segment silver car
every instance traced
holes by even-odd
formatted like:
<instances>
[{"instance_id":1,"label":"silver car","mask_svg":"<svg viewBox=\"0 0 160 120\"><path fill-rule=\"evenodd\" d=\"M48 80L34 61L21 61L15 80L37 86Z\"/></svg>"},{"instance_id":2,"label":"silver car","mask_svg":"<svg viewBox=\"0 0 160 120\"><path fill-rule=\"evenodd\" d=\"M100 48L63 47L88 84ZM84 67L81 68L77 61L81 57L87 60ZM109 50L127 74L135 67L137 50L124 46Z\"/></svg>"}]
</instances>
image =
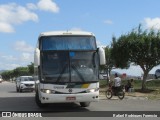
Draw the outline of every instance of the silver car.
<instances>
[{"instance_id":1,"label":"silver car","mask_svg":"<svg viewBox=\"0 0 160 120\"><path fill-rule=\"evenodd\" d=\"M35 81L34 81L32 76L21 76L17 78L16 81L16 88L17 92L21 92L25 90L27 90L34 91L35 87Z\"/></svg>"}]
</instances>

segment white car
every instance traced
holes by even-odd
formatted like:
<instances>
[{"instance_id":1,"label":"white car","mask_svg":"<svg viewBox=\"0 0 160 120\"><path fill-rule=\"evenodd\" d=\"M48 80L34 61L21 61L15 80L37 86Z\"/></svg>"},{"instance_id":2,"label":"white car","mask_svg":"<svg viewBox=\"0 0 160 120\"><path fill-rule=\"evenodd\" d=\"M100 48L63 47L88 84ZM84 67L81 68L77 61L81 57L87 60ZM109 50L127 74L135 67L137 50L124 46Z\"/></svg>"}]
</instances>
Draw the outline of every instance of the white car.
<instances>
[{"instance_id":1,"label":"white car","mask_svg":"<svg viewBox=\"0 0 160 120\"><path fill-rule=\"evenodd\" d=\"M35 87L35 82L32 76L21 76L17 78L16 81L16 88L17 92L21 92L25 90L27 90L34 91Z\"/></svg>"},{"instance_id":2,"label":"white car","mask_svg":"<svg viewBox=\"0 0 160 120\"><path fill-rule=\"evenodd\" d=\"M155 72L155 77L156 79L160 78L160 69L157 69Z\"/></svg>"},{"instance_id":3,"label":"white car","mask_svg":"<svg viewBox=\"0 0 160 120\"><path fill-rule=\"evenodd\" d=\"M3 80L1 74L0 77L0 82L1 84Z\"/></svg>"}]
</instances>

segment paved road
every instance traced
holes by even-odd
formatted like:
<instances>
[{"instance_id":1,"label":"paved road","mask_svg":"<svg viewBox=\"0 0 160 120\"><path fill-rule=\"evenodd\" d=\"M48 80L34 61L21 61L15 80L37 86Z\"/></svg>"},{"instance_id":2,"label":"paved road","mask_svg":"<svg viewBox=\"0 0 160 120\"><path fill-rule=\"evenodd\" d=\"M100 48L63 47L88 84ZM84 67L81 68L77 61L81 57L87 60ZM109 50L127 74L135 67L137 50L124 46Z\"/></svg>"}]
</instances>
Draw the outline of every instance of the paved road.
<instances>
[{"instance_id":1,"label":"paved road","mask_svg":"<svg viewBox=\"0 0 160 120\"><path fill-rule=\"evenodd\" d=\"M116 99L112 100L102 99L98 102L94 103L91 103L90 107L86 108L81 108L79 104L78 103L64 104L53 104L44 109L42 109L38 108L38 107L34 101L34 92L28 92L18 93L16 92L15 83L4 82L0 84L0 111L32 111L41 112L48 111L44 114L47 115L54 114L57 116L63 116L72 115L73 112L84 113L92 111L160 111L160 102L159 100L155 101L151 100L128 99L120 100ZM73 116L76 116L76 114L73 114Z\"/></svg>"}]
</instances>

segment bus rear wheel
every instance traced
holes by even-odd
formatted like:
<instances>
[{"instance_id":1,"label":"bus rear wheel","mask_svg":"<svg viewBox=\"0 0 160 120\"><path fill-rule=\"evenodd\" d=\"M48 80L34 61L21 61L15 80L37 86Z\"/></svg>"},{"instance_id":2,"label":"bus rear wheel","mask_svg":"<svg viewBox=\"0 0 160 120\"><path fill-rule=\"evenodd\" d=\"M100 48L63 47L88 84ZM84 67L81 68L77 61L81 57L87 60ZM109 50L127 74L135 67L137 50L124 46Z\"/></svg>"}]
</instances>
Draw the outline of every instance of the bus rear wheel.
<instances>
[{"instance_id":1,"label":"bus rear wheel","mask_svg":"<svg viewBox=\"0 0 160 120\"><path fill-rule=\"evenodd\" d=\"M80 102L81 107L89 107L90 103L91 102Z\"/></svg>"}]
</instances>

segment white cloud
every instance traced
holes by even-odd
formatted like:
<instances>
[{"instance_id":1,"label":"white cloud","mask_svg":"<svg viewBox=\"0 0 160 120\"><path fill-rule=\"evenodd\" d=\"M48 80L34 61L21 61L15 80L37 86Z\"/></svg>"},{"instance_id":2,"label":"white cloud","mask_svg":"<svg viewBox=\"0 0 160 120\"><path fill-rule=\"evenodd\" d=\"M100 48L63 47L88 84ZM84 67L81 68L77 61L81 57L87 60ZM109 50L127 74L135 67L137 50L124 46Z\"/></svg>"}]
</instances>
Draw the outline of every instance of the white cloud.
<instances>
[{"instance_id":1,"label":"white cloud","mask_svg":"<svg viewBox=\"0 0 160 120\"><path fill-rule=\"evenodd\" d=\"M33 61L34 56L33 58L34 55L32 54L34 53L22 52L20 54L15 56L11 55L4 55L4 54L0 56L0 61L1 59L0 64L0 70L9 70L17 68L15 67L25 66L29 65L31 61L32 63Z\"/></svg>"},{"instance_id":2,"label":"white cloud","mask_svg":"<svg viewBox=\"0 0 160 120\"><path fill-rule=\"evenodd\" d=\"M9 33L15 32L14 31L14 29L10 24L6 23L0 22L0 32Z\"/></svg>"},{"instance_id":3,"label":"white cloud","mask_svg":"<svg viewBox=\"0 0 160 120\"><path fill-rule=\"evenodd\" d=\"M17 58L11 55L3 55L5 56L1 56L1 61L3 58L6 62L6 60L9 61L14 61L19 60Z\"/></svg>"},{"instance_id":4,"label":"white cloud","mask_svg":"<svg viewBox=\"0 0 160 120\"><path fill-rule=\"evenodd\" d=\"M27 3L26 5L28 9L32 10L36 10L37 8L37 6L35 4L31 3Z\"/></svg>"},{"instance_id":5,"label":"white cloud","mask_svg":"<svg viewBox=\"0 0 160 120\"><path fill-rule=\"evenodd\" d=\"M29 45L24 41L16 41L13 46L14 50L16 50L22 52L33 52L34 50L34 48L30 45Z\"/></svg>"},{"instance_id":6,"label":"white cloud","mask_svg":"<svg viewBox=\"0 0 160 120\"><path fill-rule=\"evenodd\" d=\"M1 68L0 69L3 70L11 70L17 68L15 67L20 67L20 65L18 64L12 64L4 63L0 63Z\"/></svg>"},{"instance_id":7,"label":"white cloud","mask_svg":"<svg viewBox=\"0 0 160 120\"><path fill-rule=\"evenodd\" d=\"M0 14L1 12L0 17L0 32L14 32L14 28L13 25L18 24L20 24L27 21L38 21L38 17L36 13L32 12L26 8L22 6L18 5L15 3L8 3L10 4L6 4L0 5Z\"/></svg>"},{"instance_id":8,"label":"white cloud","mask_svg":"<svg viewBox=\"0 0 160 120\"><path fill-rule=\"evenodd\" d=\"M152 29L150 28L158 30L159 28L160 30L160 18L156 17L158 18L152 18L154 19L150 18L146 18L145 17L144 22L147 28Z\"/></svg>"},{"instance_id":9,"label":"white cloud","mask_svg":"<svg viewBox=\"0 0 160 120\"><path fill-rule=\"evenodd\" d=\"M41 0L37 3L37 7L41 10L48 11L52 12L57 13L59 12L59 8L56 3L51 0Z\"/></svg>"},{"instance_id":10,"label":"white cloud","mask_svg":"<svg viewBox=\"0 0 160 120\"><path fill-rule=\"evenodd\" d=\"M55 13L57 13L59 12L59 8L56 3L52 0L38 0L40 1L36 4L31 3L27 3L26 6L22 6L15 3L1 4L0 7L0 32L11 33L15 31L14 29L14 25L22 24L23 23L27 21L32 21L37 22L38 20L38 15L32 10L38 10L47 11Z\"/></svg>"},{"instance_id":11,"label":"white cloud","mask_svg":"<svg viewBox=\"0 0 160 120\"><path fill-rule=\"evenodd\" d=\"M9 3L11 4L0 5L0 14L1 12L0 18L0 22L4 22L12 24L19 24L23 22L31 20L32 21L36 21L38 20L38 16L33 12L30 11L26 8L22 6L18 5L15 3Z\"/></svg>"},{"instance_id":12,"label":"white cloud","mask_svg":"<svg viewBox=\"0 0 160 120\"><path fill-rule=\"evenodd\" d=\"M109 25L113 24L113 21L108 19L109 20L105 20L104 22L105 24L109 24Z\"/></svg>"},{"instance_id":13,"label":"white cloud","mask_svg":"<svg viewBox=\"0 0 160 120\"><path fill-rule=\"evenodd\" d=\"M33 54L29 53L22 53L21 58L22 61L25 62L33 62Z\"/></svg>"}]
</instances>

